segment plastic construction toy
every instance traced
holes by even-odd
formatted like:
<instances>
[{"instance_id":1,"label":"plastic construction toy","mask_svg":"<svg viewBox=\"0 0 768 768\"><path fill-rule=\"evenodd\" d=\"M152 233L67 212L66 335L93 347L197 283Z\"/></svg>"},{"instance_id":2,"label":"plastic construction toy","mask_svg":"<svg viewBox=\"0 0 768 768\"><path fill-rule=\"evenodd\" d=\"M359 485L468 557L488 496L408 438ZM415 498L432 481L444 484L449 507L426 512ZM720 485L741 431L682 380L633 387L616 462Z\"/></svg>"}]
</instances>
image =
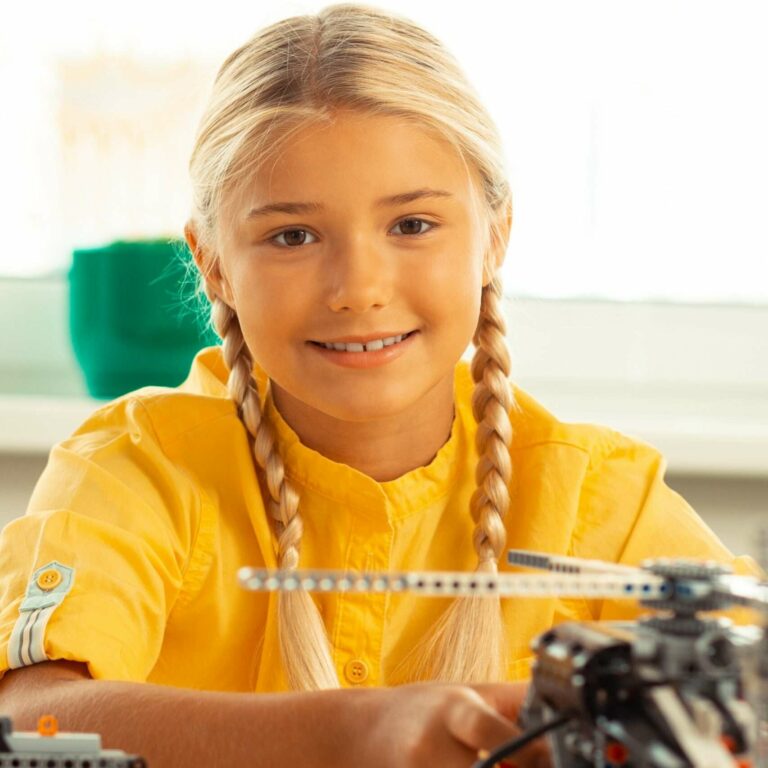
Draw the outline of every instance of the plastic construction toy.
<instances>
[{"instance_id":1,"label":"plastic construction toy","mask_svg":"<svg viewBox=\"0 0 768 768\"><path fill-rule=\"evenodd\" d=\"M146 763L142 758L119 750L102 750L100 735L91 733L75 733L59 732L56 718L50 714L39 718L37 732L13 732L11 720L6 717L0 718L0 768L10 767L39 768L146 768Z\"/></svg>"},{"instance_id":2,"label":"plastic construction toy","mask_svg":"<svg viewBox=\"0 0 768 768\"><path fill-rule=\"evenodd\" d=\"M241 568L237 576L242 587L253 590L351 591L355 592L410 591L429 596L483 595L584 597L633 600L650 610L635 622L573 622L558 624L533 642L535 658L528 695L518 718L524 734L484 755L472 768L490 768L546 733L555 768L768 768L768 583L736 574L714 562L656 559L635 567L510 549L507 563L539 573L405 572L401 573ZM730 620L706 615L733 606L747 606L762 615L761 625L735 626Z\"/></svg>"}]
</instances>

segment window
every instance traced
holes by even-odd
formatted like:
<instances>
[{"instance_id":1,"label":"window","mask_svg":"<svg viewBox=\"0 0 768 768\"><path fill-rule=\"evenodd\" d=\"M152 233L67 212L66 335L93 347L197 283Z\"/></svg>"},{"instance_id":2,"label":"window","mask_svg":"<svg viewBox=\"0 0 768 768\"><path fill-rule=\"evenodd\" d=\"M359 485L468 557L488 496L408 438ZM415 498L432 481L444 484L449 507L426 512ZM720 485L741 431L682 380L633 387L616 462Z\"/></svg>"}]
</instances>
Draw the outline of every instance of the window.
<instances>
[{"instance_id":1,"label":"window","mask_svg":"<svg viewBox=\"0 0 768 768\"><path fill-rule=\"evenodd\" d=\"M387 2L440 36L458 58L502 131L516 211L505 277L510 294L528 297L762 303L768 299L768 232L762 224L768 202L768 102L758 95L768 92L768 48L764 44L768 7L759 2L656 2L638 3L584 2L515 2L467 19L466 11L434 2ZM265 10L251 3L224 1L215 14L195 15L186 4L138 2L120 9L82 0L46 11L48 23L38 26L34 6L15 11L22 23L3 26L0 82L15 119L0 122L3 165L15 191L5 197L7 245L0 254L0 274L28 277L66 269L71 249L121 237L180 234L188 209L187 163L196 124L216 70L225 55L263 25L295 13L314 12L325 3L275 4Z\"/></svg>"}]
</instances>

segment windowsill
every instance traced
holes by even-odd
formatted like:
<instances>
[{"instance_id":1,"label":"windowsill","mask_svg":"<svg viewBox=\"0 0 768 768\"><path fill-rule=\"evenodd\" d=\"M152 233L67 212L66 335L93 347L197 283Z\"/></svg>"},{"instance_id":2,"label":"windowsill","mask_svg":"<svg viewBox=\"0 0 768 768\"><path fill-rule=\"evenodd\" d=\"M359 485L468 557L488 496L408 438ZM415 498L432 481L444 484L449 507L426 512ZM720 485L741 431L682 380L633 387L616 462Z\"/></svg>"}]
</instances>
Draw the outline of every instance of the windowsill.
<instances>
[{"instance_id":1,"label":"windowsill","mask_svg":"<svg viewBox=\"0 0 768 768\"><path fill-rule=\"evenodd\" d=\"M19 454L47 454L55 443L69 436L103 401L85 397L61 397L41 395L32 396L2 394L0 398L0 421L4 426L0 436L0 452Z\"/></svg>"}]
</instances>

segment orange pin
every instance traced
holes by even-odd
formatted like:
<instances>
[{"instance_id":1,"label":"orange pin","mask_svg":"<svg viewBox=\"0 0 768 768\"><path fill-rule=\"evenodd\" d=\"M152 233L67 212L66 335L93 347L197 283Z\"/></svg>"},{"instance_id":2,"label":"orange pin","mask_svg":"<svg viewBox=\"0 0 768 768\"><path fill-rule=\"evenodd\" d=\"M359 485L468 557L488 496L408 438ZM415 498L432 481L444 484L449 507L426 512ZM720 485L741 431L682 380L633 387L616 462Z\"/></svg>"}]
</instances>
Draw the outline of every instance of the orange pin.
<instances>
[{"instance_id":1,"label":"orange pin","mask_svg":"<svg viewBox=\"0 0 768 768\"><path fill-rule=\"evenodd\" d=\"M58 731L58 723L57 718L53 715L44 715L39 718L37 728L39 736L52 737L56 735Z\"/></svg>"}]
</instances>

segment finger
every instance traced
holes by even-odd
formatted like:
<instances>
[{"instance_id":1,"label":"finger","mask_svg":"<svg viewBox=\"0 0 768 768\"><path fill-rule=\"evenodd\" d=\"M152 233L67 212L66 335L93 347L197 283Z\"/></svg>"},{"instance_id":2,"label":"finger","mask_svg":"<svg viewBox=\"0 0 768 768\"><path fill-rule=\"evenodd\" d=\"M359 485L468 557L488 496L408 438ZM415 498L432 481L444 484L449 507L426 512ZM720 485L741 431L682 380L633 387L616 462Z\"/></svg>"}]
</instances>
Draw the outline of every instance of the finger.
<instances>
[{"instance_id":1,"label":"finger","mask_svg":"<svg viewBox=\"0 0 768 768\"><path fill-rule=\"evenodd\" d=\"M471 748L489 753L506 743L520 736L522 732L518 726L492 707L474 685L469 687L466 695L454 704L448 718L449 728L457 739ZM509 761L519 768L549 768L551 761L548 747L545 739L538 739L522 748L510 756ZM498 690L487 697L492 701Z\"/></svg>"},{"instance_id":2,"label":"finger","mask_svg":"<svg viewBox=\"0 0 768 768\"><path fill-rule=\"evenodd\" d=\"M503 716L512 721L517 721L518 716L529 690L530 680L501 683L488 683L474 684L469 686L474 690L491 706Z\"/></svg>"},{"instance_id":3,"label":"finger","mask_svg":"<svg viewBox=\"0 0 768 768\"><path fill-rule=\"evenodd\" d=\"M520 734L519 729L509 720L501 715L474 690L467 688L453 702L446 716L446 724L450 733L461 743L476 752L482 749L490 749Z\"/></svg>"}]
</instances>

